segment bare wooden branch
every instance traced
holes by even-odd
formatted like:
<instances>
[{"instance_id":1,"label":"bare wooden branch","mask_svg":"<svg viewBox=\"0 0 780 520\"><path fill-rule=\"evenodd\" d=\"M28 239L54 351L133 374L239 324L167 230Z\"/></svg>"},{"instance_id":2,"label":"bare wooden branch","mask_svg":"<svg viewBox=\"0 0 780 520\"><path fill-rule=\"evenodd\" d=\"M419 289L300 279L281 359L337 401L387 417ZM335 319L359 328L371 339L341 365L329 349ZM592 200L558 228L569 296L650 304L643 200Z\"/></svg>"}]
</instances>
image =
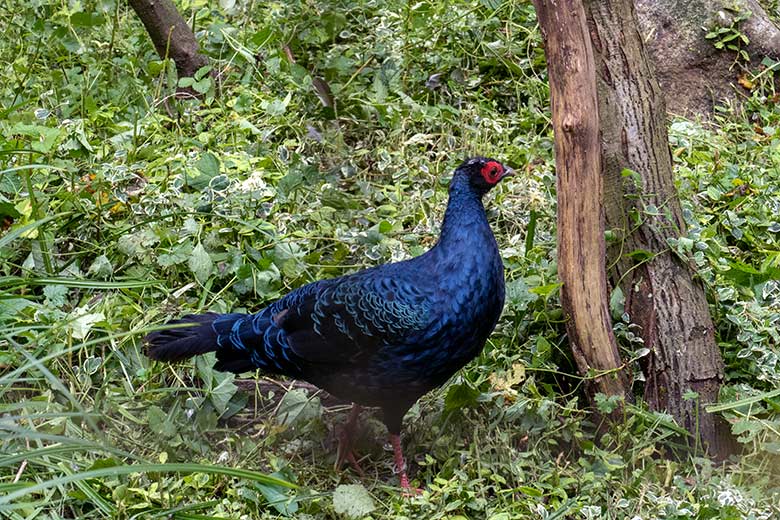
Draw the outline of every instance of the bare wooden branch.
<instances>
[{"instance_id":1,"label":"bare wooden branch","mask_svg":"<svg viewBox=\"0 0 780 520\"><path fill-rule=\"evenodd\" d=\"M340 406L351 406L350 402L342 400L307 382L294 380L280 380L265 378L263 379L235 379L234 384L240 389L251 394L258 392L263 395L266 395L270 392L275 392L275 397L270 401L275 405L290 389L298 389L305 390L311 395L317 395L322 405L327 407Z\"/></svg>"},{"instance_id":2,"label":"bare wooden branch","mask_svg":"<svg viewBox=\"0 0 780 520\"><path fill-rule=\"evenodd\" d=\"M595 78L594 61L584 8L580 0L534 1L544 40L550 84L556 159L558 207L558 272L562 283L562 304L568 319L567 330L571 347L580 372L584 375L601 374L592 381L591 391L630 399L629 382L621 361L609 314L605 259L604 222L602 215L602 187L598 105Z\"/></svg>"},{"instance_id":3,"label":"bare wooden branch","mask_svg":"<svg viewBox=\"0 0 780 520\"><path fill-rule=\"evenodd\" d=\"M171 0L128 0L131 6L141 20L155 47L158 54L161 58L171 58L175 62L179 78L186 77L192 77L201 68L208 65L208 59L199 52L199 46L194 34Z\"/></svg>"}]
</instances>

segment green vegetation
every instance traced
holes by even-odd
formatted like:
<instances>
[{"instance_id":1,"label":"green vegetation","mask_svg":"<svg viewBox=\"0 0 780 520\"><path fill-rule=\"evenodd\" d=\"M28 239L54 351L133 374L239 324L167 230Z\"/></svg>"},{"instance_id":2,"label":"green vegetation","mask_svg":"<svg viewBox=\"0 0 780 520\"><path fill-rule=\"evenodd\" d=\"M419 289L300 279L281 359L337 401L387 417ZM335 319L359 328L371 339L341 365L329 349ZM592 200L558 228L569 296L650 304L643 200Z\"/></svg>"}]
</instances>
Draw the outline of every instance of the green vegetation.
<instances>
[{"instance_id":1,"label":"green vegetation","mask_svg":"<svg viewBox=\"0 0 780 520\"><path fill-rule=\"evenodd\" d=\"M731 421L745 453L724 468L684 454L673 462L660 456L678 446L670 419L638 407L630 409L622 426L600 433L585 405L564 336L555 265L555 186L544 57L530 1L323 2L185 2L215 71L187 82L204 100L173 100L174 66L160 60L126 4L115 0L29 1L0 5L4 26L0 56L0 514L13 519L102 518L174 519L369 516L373 518L561 518L768 519L780 513L780 119L771 69L756 73L744 113L723 109L713 127L677 120L670 133L690 233L669 245L696 265L708 289L728 377L718 412ZM140 340L149 329L187 311L255 311L292 288L317 279L418 254L434 242L446 199L447 174L466 154L494 155L520 171L487 202L507 269L508 295L504 316L482 355L444 388L426 397L407 415L404 434L414 482L425 490L418 498L401 498L381 424L367 415L359 450L367 477L359 480L351 470L334 471L333 425L345 419L344 407L323 406L318 395L269 383L239 383L232 375L213 372L207 359L178 367L148 362ZM618 320L617 331L629 358L644 355L628 324ZM322 76L331 93L314 86ZM620 319L620 297L612 308Z\"/></svg>"}]
</instances>

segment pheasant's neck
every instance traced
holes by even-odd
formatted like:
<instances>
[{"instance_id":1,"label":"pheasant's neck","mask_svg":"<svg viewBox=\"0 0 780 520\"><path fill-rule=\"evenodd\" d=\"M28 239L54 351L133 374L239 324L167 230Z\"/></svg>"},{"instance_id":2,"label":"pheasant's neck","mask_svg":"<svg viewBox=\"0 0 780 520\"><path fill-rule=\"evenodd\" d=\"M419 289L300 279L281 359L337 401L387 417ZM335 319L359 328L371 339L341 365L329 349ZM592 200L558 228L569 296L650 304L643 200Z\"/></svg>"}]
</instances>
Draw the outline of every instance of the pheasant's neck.
<instances>
[{"instance_id":1,"label":"pheasant's neck","mask_svg":"<svg viewBox=\"0 0 780 520\"><path fill-rule=\"evenodd\" d=\"M463 343L455 342L458 346L453 359L470 360L482 346L482 340L476 341L472 338L486 338L495 324L504 302L504 280L503 267L497 244L486 217L481 194L471 187L467 178L458 179L457 173L450 186L450 200L446 211L439 242L431 251L428 274L434 276L436 285L440 289L442 313L453 312L459 322L473 324L465 329L471 334L476 330L476 335L462 337Z\"/></svg>"},{"instance_id":2,"label":"pheasant's neck","mask_svg":"<svg viewBox=\"0 0 780 520\"><path fill-rule=\"evenodd\" d=\"M475 191L470 185L468 179L455 174L450 186L450 197L443 221L438 248L447 254L454 253L484 255L493 253L496 247L494 238L486 217L481 194Z\"/></svg>"}]
</instances>

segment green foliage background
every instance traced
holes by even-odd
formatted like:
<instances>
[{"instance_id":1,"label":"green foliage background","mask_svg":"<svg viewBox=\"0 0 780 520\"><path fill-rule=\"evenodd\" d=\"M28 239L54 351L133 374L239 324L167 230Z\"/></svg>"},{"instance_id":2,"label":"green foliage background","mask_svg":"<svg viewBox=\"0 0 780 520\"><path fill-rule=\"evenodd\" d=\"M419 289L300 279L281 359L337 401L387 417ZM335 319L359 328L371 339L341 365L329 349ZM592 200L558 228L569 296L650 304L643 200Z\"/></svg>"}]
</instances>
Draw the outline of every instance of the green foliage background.
<instances>
[{"instance_id":1,"label":"green foliage background","mask_svg":"<svg viewBox=\"0 0 780 520\"><path fill-rule=\"evenodd\" d=\"M689 231L669 246L696 265L708 291L728 374L718 411L731 421L745 452L723 467L683 455L672 461L660 455L680 446L671 418L637 407L629 409L624 425L599 434L583 401L564 335L555 264L555 182L544 55L532 5L520 0L381 2L371 0L262 2L236 0L180 2L213 66L185 84L203 95L203 100L175 100L175 67L157 56L140 24L123 1L28 0L0 4L4 28L0 51L0 514L12 518L360 518L770 518L778 514L780 433L780 139L776 136L780 119L771 61L748 71L755 83L742 110L720 107L713 126L677 119L669 133ZM150 363L142 354L141 337L153 326L186 312L256 311L290 289L314 280L418 254L434 243L446 200L448 173L468 154L497 156L521 173L490 196L488 207L507 270L508 296L504 316L482 355L444 388L427 396L407 415L404 436L414 480L425 492L413 499L400 497L381 424L367 413L360 448L367 477L359 480L350 470L334 471L333 426L345 418L344 407L324 406L312 391L248 382L211 370L208 358L177 366ZM612 303L618 336L629 360L645 355L616 296Z\"/></svg>"}]
</instances>

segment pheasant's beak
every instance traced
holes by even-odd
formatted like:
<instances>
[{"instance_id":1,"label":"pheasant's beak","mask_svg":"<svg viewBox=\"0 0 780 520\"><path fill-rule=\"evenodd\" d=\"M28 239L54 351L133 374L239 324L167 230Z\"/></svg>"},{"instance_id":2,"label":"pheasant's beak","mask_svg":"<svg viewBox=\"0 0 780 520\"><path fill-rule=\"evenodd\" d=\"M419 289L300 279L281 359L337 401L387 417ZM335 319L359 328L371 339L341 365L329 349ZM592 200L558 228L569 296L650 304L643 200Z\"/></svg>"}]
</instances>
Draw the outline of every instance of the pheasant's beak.
<instances>
[{"instance_id":1,"label":"pheasant's beak","mask_svg":"<svg viewBox=\"0 0 780 520\"><path fill-rule=\"evenodd\" d=\"M515 175L515 170L509 167L505 167L505 168L499 180L501 180L506 177Z\"/></svg>"}]
</instances>

